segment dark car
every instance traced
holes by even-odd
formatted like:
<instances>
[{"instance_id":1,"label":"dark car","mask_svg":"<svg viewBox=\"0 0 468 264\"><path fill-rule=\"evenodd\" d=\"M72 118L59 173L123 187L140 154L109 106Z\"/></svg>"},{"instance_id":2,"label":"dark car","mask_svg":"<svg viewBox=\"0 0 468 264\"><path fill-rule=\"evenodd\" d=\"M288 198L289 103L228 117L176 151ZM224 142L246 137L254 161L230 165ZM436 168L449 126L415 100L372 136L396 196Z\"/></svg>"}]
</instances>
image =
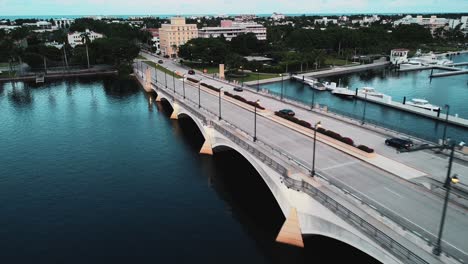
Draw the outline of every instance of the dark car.
<instances>
[{"instance_id":1,"label":"dark car","mask_svg":"<svg viewBox=\"0 0 468 264\"><path fill-rule=\"evenodd\" d=\"M385 142L386 145L394 147L398 149L405 148L403 149L408 149L414 145L412 141L408 139L394 138L389 138L391 139L386 139Z\"/></svg>"},{"instance_id":2,"label":"dark car","mask_svg":"<svg viewBox=\"0 0 468 264\"><path fill-rule=\"evenodd\" d=\"M293 110L289 109L283 109L279 111L279 113L290 116L294 116L295 114L295 112Z\"/></svg>"},{"instance_id":3,"label":"dark car","mask_svg":"<svg viewBox=\"0 0 468 264\"><path fill-rule=\"evenodd\" d=\"M242 92L244 90L240 87L234 87L233 90L238 92Z\"/></svg>"},{"instance_id":4,"label":"dark car","mask_svg":"<svg viewBox=\"0 0 468 264\"><path fill-rule=\"evenodd\" d=\"M163 60L158 60L159 65L160 64L163 64Z\"/></svg>"},{"instance_id":5,"label":"dark car","mask_svg":"<svg viewBox=\"0 0 468 264\"><path fill-rule=\"evenodd\" d=\"M193 69L189 69L191 70L188 70L188 74L193 75L195 74L195 71Z\"/></svg>"}]
</instances>

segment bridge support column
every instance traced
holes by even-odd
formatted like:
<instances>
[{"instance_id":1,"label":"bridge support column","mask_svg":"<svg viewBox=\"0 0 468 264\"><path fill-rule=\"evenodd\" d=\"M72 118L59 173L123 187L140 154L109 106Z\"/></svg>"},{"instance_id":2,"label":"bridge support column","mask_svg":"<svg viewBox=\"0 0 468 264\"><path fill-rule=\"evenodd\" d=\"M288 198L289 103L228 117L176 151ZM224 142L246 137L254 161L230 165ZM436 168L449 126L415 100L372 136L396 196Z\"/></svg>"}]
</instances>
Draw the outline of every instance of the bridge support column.
<instances>
[{"instance_id":1,"label":"bridge support column","mask_svg":"<svg viewBox=\"0 0 468 264\"><path fill-rule=\"evenodd\" d=\"M213 152L211 139L212 137L213 129L212 127L204 126L205 134L206 136L205 141L201 148L199 153L201 154L208 155L213 155Z\"/></svg>"},{"instance_id":2,"label":"bridge support column","mask_svg":"<svg viewBox=\"0 0 468 264\"><path fill-rule=\"evenodd\" d=\"M175 101L173 104L173 111L170 117L170 119L177 120L178 118L179 110L179 106Z\"/></svg>"},{"instance_id":3,"label":"bridge support column","mask_svg":"<svg viewBox=\"0 0 468 264\"><path fill-rule=\"evenodd\" d=\"M154 100L157 102L161 102L161 96L158 92L156 99Z\"/></svg>"},{"instance_id":4,"label":"bridge support column","mask_svg":"<svg viewBox=\"0 0 468 264\"><path fill-rule=\"evenodd\" d=\"M294 246L304 248L303 238L302 240L302 234L299 222L296 208L292 207L289 214L278 235L276 239L276 242L282 243Z\"/></svg>"},{"instance_id":5,"label":"bridge support column","mask_svg":"<svg viewBox=\"0 0 468 264\"><path fill-rule=\"evenodd\" d=\"M154 90L152 90L151 79L151 71L149 67L145 70L145 71L144 88L146 92L150 92Z\"/></svg>"}]
</instances>

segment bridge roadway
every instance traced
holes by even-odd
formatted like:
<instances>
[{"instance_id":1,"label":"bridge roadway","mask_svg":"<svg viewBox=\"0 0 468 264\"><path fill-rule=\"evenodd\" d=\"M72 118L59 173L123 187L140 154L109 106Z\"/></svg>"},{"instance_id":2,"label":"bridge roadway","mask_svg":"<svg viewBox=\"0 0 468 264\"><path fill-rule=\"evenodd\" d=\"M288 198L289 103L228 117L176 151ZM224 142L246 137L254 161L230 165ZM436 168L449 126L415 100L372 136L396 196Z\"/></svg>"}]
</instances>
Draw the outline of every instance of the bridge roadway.
<instances>
[{"instance_id":1,"label":"bridge roadway","mask_svg":"<svg viewBox=\"0 0 468 264\"><path fill-rule=\"evenodd\" d=\"M386 172L322 143L318 143L316 165L319 172L327 178L343 185L350 191L361 199L367 201L380 210L392 213L397 222L404 222L405 227L411 227L431 241L435 239L438 229L442 208L442 199L423 191L403 181L396 180L394 176ZM311 166L313 142L309 136L296 132L285 126L266 118L267 113L264 113L257 118L257 137L281 150L307 166ZM453 206L449 206L444 233L443 241L444 249L457 252L457 257L467 262L468 242L468 232L466 228L468 221L465 211ZM243 130L253 133L254 119L252 110L240 107L222 97L222 117ZM218 93L202 89L201 94L201 105L213 113L218 113ZM178 94L183 94L182 82L167 75L167 85L170 91L175 83L175 89ZM193 101L198 101L198 88L185 84L186 96ZM169 65L168 61L163 65L173 70L184 72L185 70L174 64ZM165 74L158 70L157 81L165 85ZM189 77L196 78L205 78L197 75ZM223 83L219 83L218 87L227 86Z\"/></svg>"}]
</instances>

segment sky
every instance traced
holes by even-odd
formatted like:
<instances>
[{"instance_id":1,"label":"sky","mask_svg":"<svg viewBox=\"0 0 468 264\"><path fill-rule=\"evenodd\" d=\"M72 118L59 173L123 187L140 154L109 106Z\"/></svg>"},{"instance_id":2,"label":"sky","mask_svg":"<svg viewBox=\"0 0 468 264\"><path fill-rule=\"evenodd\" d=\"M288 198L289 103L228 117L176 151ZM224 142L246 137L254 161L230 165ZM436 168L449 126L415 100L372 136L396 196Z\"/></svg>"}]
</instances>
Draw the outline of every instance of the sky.
<instances>
[{"instance_id":1,"label":"sky","mask_svg":"<svg viewBox=\"0 0 468 264\"><path fill-rule=\"evenodd\" d=\"M331 13L417 13L468 12L468 0L172 0L51 0L0 0L0 16L39 15L147 15L170 14L184 15L191 14L268 14L274 12L279 12L288 14Z\"/></svg>"}]
</instances>

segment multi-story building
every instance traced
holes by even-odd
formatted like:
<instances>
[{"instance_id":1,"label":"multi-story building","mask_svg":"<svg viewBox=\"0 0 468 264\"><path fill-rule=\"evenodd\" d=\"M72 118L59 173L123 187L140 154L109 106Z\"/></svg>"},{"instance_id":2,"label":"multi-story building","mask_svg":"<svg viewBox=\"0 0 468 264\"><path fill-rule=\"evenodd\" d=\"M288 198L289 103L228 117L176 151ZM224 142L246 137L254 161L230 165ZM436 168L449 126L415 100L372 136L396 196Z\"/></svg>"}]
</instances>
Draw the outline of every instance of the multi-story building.
<instances>
[{"instance_id":1,"label":"multi-story building","mask_svg":"<svg viewBox=\"0 0 468 264\"><path fill-rule=\"evenodd\" d=\"M69 28L70 26L74 21L74 19L66 18L60 18L58 19L53 19L54 23L56 27L64 29L65 28Z\"/></svg>"},{"instance_id":2,"label":"multi-story building","mask_svg":"<svg viewBox=\"0 0 468 264\"><path fill-rule=\"evenodd\" d=\"M97 33L88 29L87 28L85 32L72 32L68 33L67 40L68 38L68 43L73 47L84 44L83 41L83 34L87 34L89 39L91 42L99 38L103 38L104 36L103 34Z\"/></svg>"},{"instance_id":3,"label":"multi-story building","mask_svg":"<svg viewBox=\"0 0 468 264\"><path fill-rule=\"evenodd\" d=\"M156 50L157 53L161 52L160 51L160 43L159 32L159 28L146 28L142 30L144 30L148 32L152 35L152 40L151 38L152 45Z\"/></svg>"},{"instance_id":4,"label":"multi-story building","mask_svg":"<svg viewBox=\"0 0 468 264\"><path fill-rule=\"evenodd\" d=\"M164 55L168 55L172 57L176 56L178 51L178 47L184 44L191 39L198 38L198 30L196 24L186 24L185 17L172 17L169 24L162 24L159 33L161 53Z\"/></svg>"},{"instance_id":5,"label":"multi-story building","mask_svg":"<svg viewBox=\"0 0 468 264\"><path fill-rule=\"evenodd\" d=\"M285 19L285 15L283 14L274 12L271 16L272 19L276 21L279 20L283 20Z\"/></svg>"},{"instance_id":6,"label":"multi-story building","mask_svg":"<svg viewBox=\"0 0 468 264\"><path fill-rule=\"evenodd\" d=\"M417 24L418 24L430 29L431 33L434 34L435 29L439 28L444 27L449 24L449 20L445 18L437 18L437 16L433 15L430 17L426 18L420 15L416 16L415 18L410 15L408 15L403 18L395 21L394 22L394 26L402 25Z\"/></svg>"},{"instance_id":7,"label":"multi-story building","mask_svg":"<svg viewBox=\"0 0 468 264\"><path fill-rule=\"evenodd\" d=\"M316 19L314 20L314 24L321 24L328 25L330 23L334 24L338 24L338 20L336 19L329 19L326 17L321 18L323 19Z\"/></svg>"},{"instance_id":8,"label":"multi-story building","mask_svg":"<svg viewBox=\"0 0 468 264\"><path fill-rule=\"evenodd\" d=\"M204 27L199 30L199 38L208 38L212 37L216 38L222 35L227 41L231 41L232 38L236 37L241 34L250 33L254 33L258 40L266 40L267 33L266 28L262 25L252 22L234 22L230 20L221 20L221 27Z\"/></svg>"}]
</instances>

